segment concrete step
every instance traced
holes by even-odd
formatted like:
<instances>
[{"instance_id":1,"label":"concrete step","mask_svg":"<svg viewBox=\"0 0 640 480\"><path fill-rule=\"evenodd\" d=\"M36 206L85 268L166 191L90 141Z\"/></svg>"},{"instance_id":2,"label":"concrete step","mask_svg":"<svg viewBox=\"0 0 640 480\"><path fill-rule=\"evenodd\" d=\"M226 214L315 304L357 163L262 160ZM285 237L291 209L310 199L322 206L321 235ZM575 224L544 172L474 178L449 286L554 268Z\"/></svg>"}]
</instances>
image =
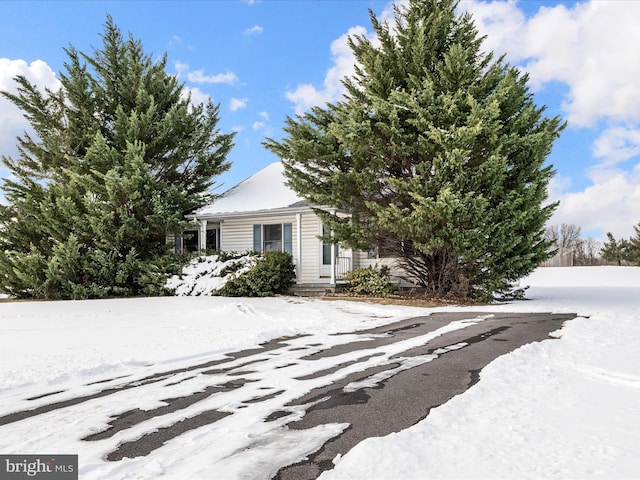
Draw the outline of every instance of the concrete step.
<instances>
[{"instance_id":1,"label":"concrete step","mask_svg":"<svg viewBox=\"0 0 640 480\"><path fill-rule=\"evenodd\" d=\"M297 284L292 286L289 290L289 294L297 296L312 297L317 297L335 293L336 291L340 291L344 287L338 283L338 285L322 284Z\"/></svg>"}]
</instances>

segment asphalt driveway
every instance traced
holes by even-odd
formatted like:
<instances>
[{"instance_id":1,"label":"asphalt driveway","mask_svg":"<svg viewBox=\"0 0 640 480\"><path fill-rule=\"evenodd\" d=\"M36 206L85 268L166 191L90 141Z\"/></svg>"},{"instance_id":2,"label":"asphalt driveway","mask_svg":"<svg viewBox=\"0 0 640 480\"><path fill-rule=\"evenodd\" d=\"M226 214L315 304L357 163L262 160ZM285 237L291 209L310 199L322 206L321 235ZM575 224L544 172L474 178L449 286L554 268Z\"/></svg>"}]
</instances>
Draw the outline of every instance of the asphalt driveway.
<instances>
[{"instance_id":1,"label":"asphalt driveway","mask_svg":"<svg viewBox=\"0 0 640 480\"><path fill-rule=\"evenodd\" d=\"M143 457L171 442L180 442L183 435L197 430L202 439L232 444L231 432L238 443L221 461L222 479L226 461L245 462L267 447L273 451L283 437L299 432L314 440L294 454L270 456L259 466L264 477L282 480L314 479L323 471L333 468L333 460L366 438L385 435L405 429L425 418L431 410L471 387L480 380L480 371L491 361L525 344L552 339L549 335L575 314L466 313L441 313L409 319L369 330L333 335L310 335L274 340L257 348L231 353L211 361L183 368L129 378L110 379L65 393L65 400L53 401L59 391L36 397L39 407L0 416L0 426L53 414L64 409L72 409L79 415L92 415L106 405L117 407L124 396L138 395L146 400L155 399L158 407L127 409L111 417L107 427L99 423L81 441L111 445L102 457L109 462L119 462L126 458ZM218 440L210 438L221 433L229 436Z\"/></svg>"}]
</instances>

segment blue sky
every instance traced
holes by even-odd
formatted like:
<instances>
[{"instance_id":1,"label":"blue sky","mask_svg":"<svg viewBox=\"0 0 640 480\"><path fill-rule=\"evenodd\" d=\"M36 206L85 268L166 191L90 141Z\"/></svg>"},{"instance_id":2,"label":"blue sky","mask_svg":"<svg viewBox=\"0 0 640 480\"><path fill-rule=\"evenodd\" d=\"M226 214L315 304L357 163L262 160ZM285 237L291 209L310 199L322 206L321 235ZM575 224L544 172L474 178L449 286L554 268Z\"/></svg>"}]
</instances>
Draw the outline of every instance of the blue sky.
<instances>
[{"instance_id":1,"label":"blue sky","mask_svg":"<svg viewBox=\"0 0 640 480\"><path fill-rule=\"evenodd\" d=\"M119 27L142 41L146 52L159 56L168 53L168 73L179 75L196 100L208 97L221 105L221 130L237 130L236 145L229 158L234 163L230 171L219 178L221 192L277 159L260 145L266 135L280 138L284 119L313 105L341 98L340 78L351 71L352 63L346 43L347 33L371 34L368 9L385 18L390 14L390 0L337 0L99 1L16 2L0 1L0 89L12 90L12 77L21 72L37 84L53 86L66 58L62 48L71 44L85 53L102 42L98 36L109 13ZM640 219L640 88L640 34L635 22L640 16L640 1L488 1L462 0L459 7L472 12L481 32L488 36L485 47L507 55L507 60L531 74L530 85L538 104L547 106L548 115L560 115L569 123L549 158L558 172L550 189L551 199L562 201L552 223L574 223L582 227L584 234L600 238L608 230L619 236L629 236ZM0 154L15 155L15 137L27 127L19 113L0 99Z\"/></svg>"}]
</instances>

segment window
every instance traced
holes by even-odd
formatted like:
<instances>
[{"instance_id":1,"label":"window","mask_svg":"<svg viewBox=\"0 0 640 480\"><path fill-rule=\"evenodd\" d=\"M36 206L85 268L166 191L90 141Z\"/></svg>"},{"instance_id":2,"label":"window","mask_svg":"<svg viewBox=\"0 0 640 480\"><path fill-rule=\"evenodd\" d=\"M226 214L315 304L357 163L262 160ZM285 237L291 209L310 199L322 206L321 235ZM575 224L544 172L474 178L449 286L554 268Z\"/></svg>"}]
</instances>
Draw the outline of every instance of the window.
<instances>
[{"instance_id":1,"label":"window","mask_svg":"<svg viewBox=\"0 0 640 480\"><path fill-rule=\"evenodd\" d=\"M322 247L322 265L331 265L331 252L332 244L323 242ZM330 236L331 233L327 226L323 224L322 227L322 236ZM339 253L338 252L338 244L333 244L335 252L335 257L337 258Z\"/></svg>"},{"instance_id":2,"label":"window","mask_svg":"<svg viewBox=\"0 0 640 480\"><path fill-rule=\"evenodd\" d=\"M176 235L174 244L176 252L187 253L197 252L200 248L200 230L189 230L180 235ZM220 229L216 227L217 228L208 228L206 232L206 249L220 251Z\"/></svg>"},{"instance_id":3,"label":"window","mask_svg":"<svg viewBox=\"0 0 640 480\"><path fill-rule=\"evenodd\" d=\"M218 227L214 229L207 229L206 234L206 249L211 250L220 251L220 231Z\"/></svg>"},{"instance_id":4,"label":"window","mask_svg":"<svg viewBox=\"0 0 640 480\"><path fill-rule=\"evenodd\" d=\"M189 231L185 231L182 236L182 242L181 251L185 253L188 252L198 252L198 246L199 230L191 230Z\"/></svg>"},{"instance_id":5,"label":"window","mask_svg":"<svg viewBox=\"0 0 640 480\"><path fill-rule=\"evenodd\" d=\"M283 229L281 224L277 224L273 225L264 225L263 228L264 237L263 246L263 251L268 252L281 252L283 243L282 233Z\"/></svg>"},{"instance_id":6,"label":"window","mask_svg":"<svg viewBox=\"0 0 640 480\"><path fill-rule=\"evenodd\" d=\"M284 224L257 224L253 226L253 249L257 252L283 252L292 253L292 223L286 223Z\"/></svg>"}]
</instances>

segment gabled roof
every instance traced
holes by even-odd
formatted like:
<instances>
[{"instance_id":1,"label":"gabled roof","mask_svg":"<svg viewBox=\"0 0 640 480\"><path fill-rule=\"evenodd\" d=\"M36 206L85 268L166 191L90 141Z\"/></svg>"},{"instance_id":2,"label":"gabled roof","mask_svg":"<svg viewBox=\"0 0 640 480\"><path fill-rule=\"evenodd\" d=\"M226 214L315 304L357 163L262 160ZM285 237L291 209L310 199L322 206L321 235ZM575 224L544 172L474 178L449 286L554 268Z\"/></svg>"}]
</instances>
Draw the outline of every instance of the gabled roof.
<instances>
[{"instance_id":1,"label":"gabled roof","mask_svg":"<svg viewBox=\"0 0 640 480\"><path fill-rule=\"evenodd\" d=\"M194 217L220 217L226 215L243 214L251 212L258 212L276 210L287 208L309 206L308 202L301 197L287 185L282 163L278 161L271 164L225 192L221 195L211 204L203 207L193 213Z\"/></svg>"}]
</instances>

